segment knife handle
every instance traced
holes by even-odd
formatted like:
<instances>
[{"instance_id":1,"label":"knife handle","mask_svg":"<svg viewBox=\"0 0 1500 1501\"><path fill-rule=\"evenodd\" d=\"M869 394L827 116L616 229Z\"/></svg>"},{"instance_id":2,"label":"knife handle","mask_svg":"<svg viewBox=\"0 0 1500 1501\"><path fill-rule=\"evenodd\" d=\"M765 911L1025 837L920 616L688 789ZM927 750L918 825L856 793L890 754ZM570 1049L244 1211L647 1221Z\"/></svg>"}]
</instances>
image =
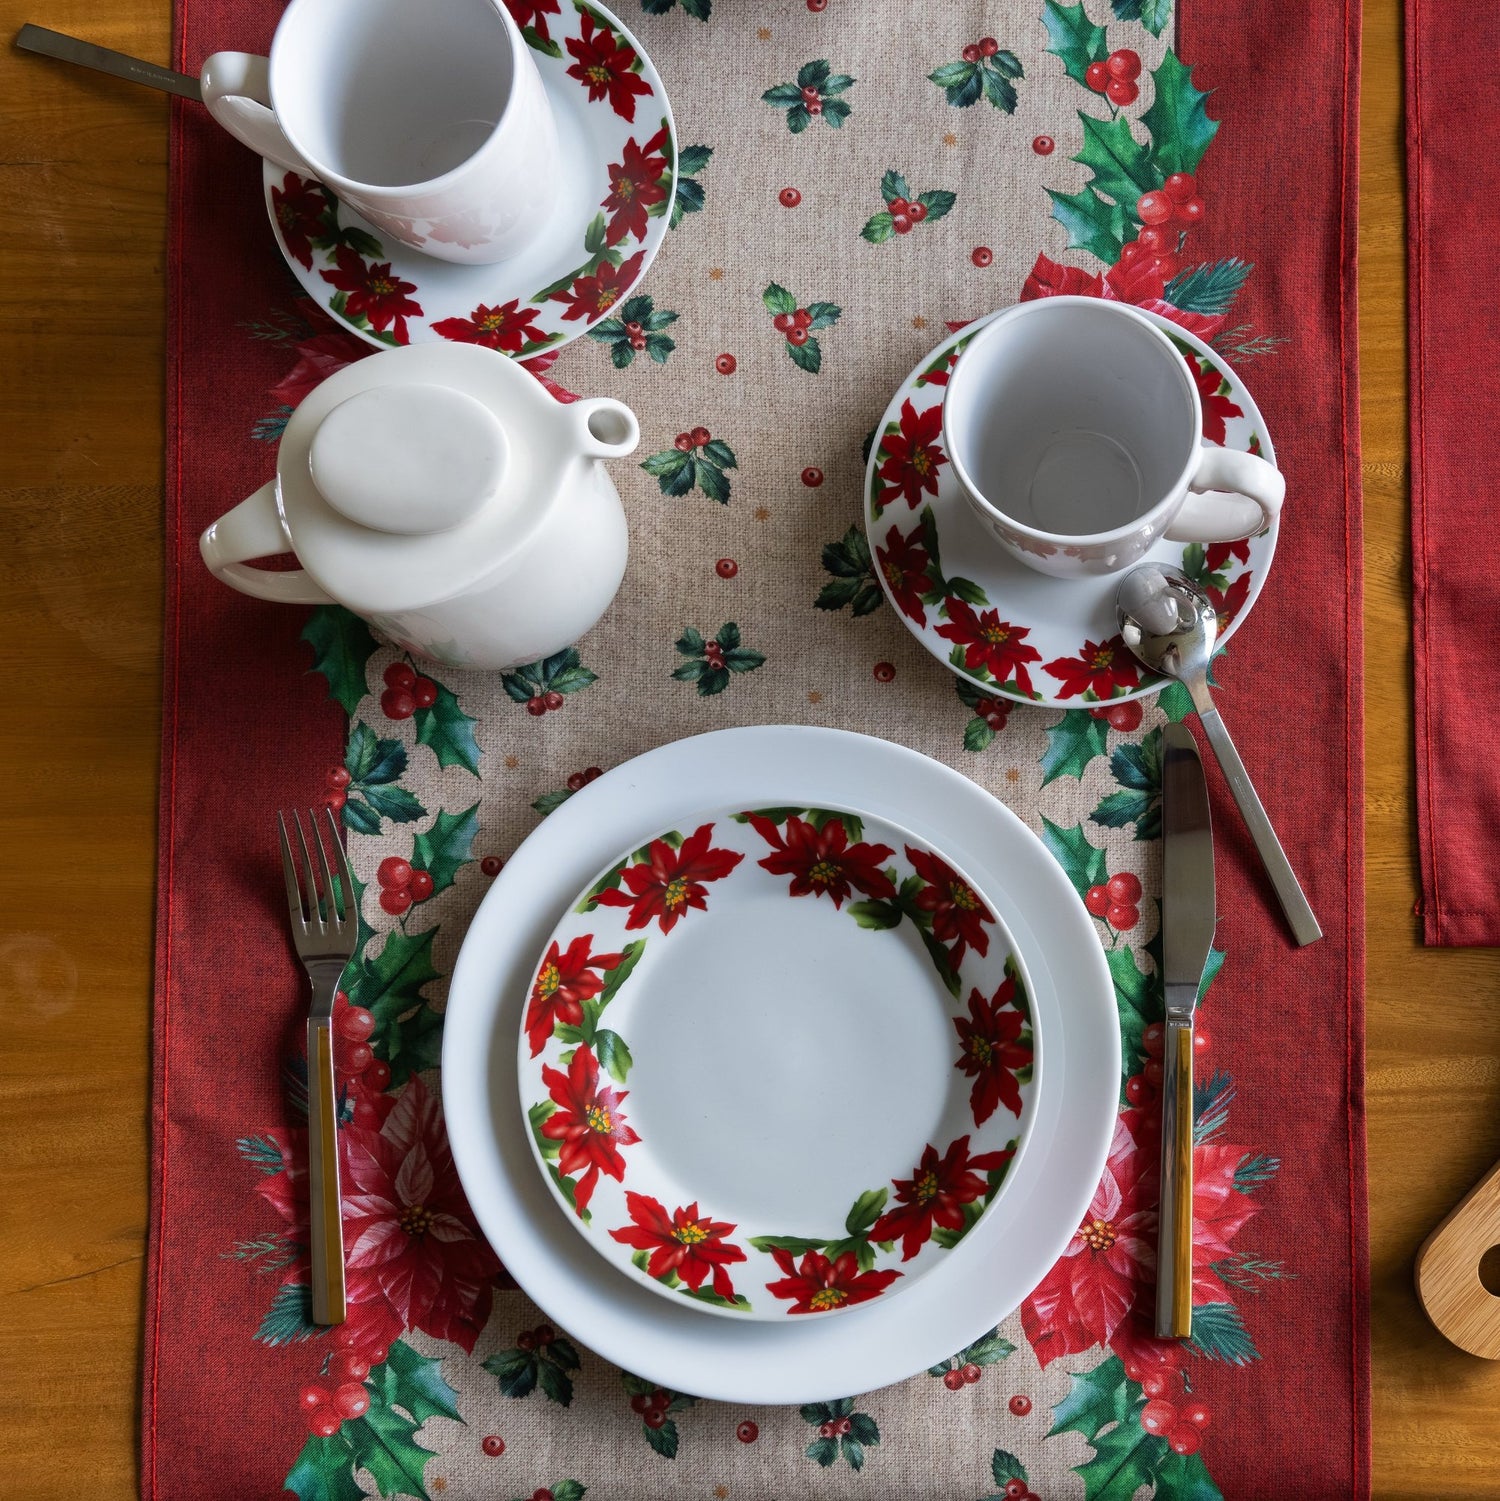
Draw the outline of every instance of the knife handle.
<instances>
[{"instance_id":1,"label":"knife handle","mask_svg":"<svg viewBox=\"0 0 1500 1501\"><path fill-rule=\"evenodd\" d=\"M1164 1035L1161 1168L1162 1185L1158 1242L1156 1333L1159 1337L1190 1337L1192 1325L1193 1231L1193 1023L1189 1020L1168 1020Z\"/></svg>"}]
</instances>

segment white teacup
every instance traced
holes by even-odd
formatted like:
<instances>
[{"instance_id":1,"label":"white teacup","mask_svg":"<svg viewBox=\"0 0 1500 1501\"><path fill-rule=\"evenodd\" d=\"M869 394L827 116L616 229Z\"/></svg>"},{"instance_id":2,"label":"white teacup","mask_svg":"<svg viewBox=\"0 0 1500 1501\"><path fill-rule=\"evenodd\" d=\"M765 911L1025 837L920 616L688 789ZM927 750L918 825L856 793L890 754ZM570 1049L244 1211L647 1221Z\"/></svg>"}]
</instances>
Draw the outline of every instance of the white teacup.
<instances>
[{"instance_id":1,"label":"white teacup","mask_svg":"<svg viewBox=\"0 0 1500 1501\"><path fill-rule=\"evenodd\" d=\"M204 102L217 121L252 149L281 166L321 181L384 234L442 260L490 264L520 252L544 224L555 202L558 156L556 129L541 80L520 30L501 0L290 0L266 57L224 51L208 57L200 74Z\"/></svg>"},{"instance_id":2,"label":"white teacup","mask_svg":"<svg viewBox=\"0 0 1500 1501\"><path fill-rule=\"evenodd\" d=\"M1183 355L1151 320L1127 305L1092 297L1054 297L1018 304L982 329L962 353L949 379L943 407L944 446L968 503L1002 545L1029 567L1064 579L1111 573L1133 566L1161 539L1203 543L1236 540L1259 533L1278 515L1286 487L1283 476L1264 458L1203 444L1200 396Z\"/></svg>"}]
</instances>

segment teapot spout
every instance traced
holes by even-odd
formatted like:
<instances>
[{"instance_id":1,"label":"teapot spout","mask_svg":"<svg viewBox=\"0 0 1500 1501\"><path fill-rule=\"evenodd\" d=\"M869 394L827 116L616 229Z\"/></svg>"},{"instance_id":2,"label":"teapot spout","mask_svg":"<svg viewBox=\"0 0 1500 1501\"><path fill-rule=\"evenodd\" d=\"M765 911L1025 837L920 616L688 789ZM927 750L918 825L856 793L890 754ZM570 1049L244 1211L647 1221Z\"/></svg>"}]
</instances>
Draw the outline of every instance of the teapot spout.
<instances>
[{"instance_id":1,"label":"teapot spout","mask_svg":"<svg viewBox=\"0 0 1500 1501\"><path fill-rule=\"evenodd\" d=\"M573 423L579 450L584 457L602 459L625 457L636 449L640 440L640 426L634 412L620 401L609 398L585 398L569 405L568 414Z\"/></svg>"}]
</instances>

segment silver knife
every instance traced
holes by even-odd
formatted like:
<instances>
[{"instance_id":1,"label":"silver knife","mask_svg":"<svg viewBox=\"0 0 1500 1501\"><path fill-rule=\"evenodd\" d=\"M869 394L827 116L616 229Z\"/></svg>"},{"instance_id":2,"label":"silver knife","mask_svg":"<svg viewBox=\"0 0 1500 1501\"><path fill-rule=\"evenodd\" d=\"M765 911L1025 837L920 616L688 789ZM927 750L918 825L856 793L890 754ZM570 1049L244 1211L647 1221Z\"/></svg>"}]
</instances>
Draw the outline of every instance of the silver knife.
<instances>
[{"instance_id":1,"label":"silver knife","mask_svg":"<svg viewBox=\"0 0 1500 1501\"><path fill-rule=\"evenodd\" d=\"M52 30L27 23L17 33L14 44L19 48L86 67L200 102L202 97L198 79Z\"/></svg>"},{"instance_id":2,"label":"silver knife","mask_svg":"<svg viewBox=\"0 0 1500 1501\"><path fill-rule=\"evenodd\" d=\"M1216 919L1212 831L1206 782L1196 743L1185 726L1175 723L1164 730L1163 783L1164 857L1161 927L1166 1016L1164 1040L1162 1097L1161 1192L1158 1244L1156 1330L1158 1337L1189 1337L1192 1322L1193 1170L1194 1095L1193 1086L1193 1024L1199 989L1212 944Z\"/></svg>"}]
</instances>

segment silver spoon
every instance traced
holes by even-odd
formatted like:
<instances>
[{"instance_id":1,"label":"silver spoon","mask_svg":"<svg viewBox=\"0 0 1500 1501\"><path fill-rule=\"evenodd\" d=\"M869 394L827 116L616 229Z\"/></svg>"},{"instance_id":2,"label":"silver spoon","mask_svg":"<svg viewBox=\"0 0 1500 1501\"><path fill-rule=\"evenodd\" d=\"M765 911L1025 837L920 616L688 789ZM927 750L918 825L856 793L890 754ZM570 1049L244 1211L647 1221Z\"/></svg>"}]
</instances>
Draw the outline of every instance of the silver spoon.
<instances>
[{"instance_id":1,"label":"silver spoon","mask_svg":"<svg viewBox=\"0 0 1500 1501\"><path fill-rule=\"evenodd\" d=\"M1121 582L1117 596L1117 617L1122 638L1134 655L1152 671L1177 680L1186 687L1210 745L1219 762L1299 946L1321 939L1322 932L1210 694L1207 675L1219 627L1214 604L1197 584L1175 568L1149 563L1132 570Z\"/></svg>"}]
</instances>

